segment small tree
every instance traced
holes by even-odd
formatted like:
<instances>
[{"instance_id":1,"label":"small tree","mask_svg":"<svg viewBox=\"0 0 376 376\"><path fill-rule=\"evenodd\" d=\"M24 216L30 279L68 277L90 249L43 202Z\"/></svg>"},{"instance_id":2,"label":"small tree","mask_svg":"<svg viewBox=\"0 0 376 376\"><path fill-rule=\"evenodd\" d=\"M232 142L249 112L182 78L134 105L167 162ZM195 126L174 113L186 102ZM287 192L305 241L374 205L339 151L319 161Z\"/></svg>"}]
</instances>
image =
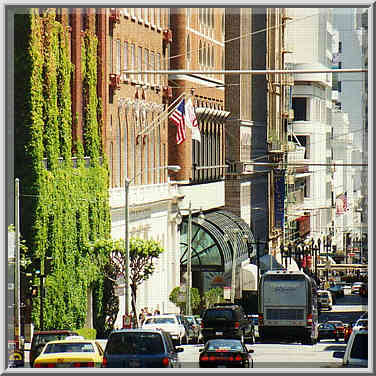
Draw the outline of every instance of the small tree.
<instances>
[{"instance_id":1,"label":"small tree","mask_svg":"<svg viewBox=\"0 0 376 376\"><path fill-rule=\"evenodd\" d=\"M129 245L129 280L132 299L131 303L134 322L137 323L136 309L137 293L138 286L143 282L149 279L155 269L154 262L164 250L159 243L153 240L145 240L138 238L131 238ZM111 257L112 261L116 264L123 275L125 271L125 253L124 246L112 252Z\"/></svg>"},{"instance_id":2,"label":"small tree","mask_svg":"<svg viewBox=\"0 0 376 376\"><path fill-rule=\"evenodd\" d=\"M221 303L225 302L225 300L223 296L223 289L219 287L215 287L217 288L213 288L204 293L205 308L206 307L207 308L211 306L216 303Z\"/></svg>"},{"instance_id":3,"label":"small tree","mask_svg":"<svg viewBox=\"0 0 376 376\"><path fill-rule=\"evenodd\" d=\"M186 301L182 302L179 299L179 295L183 294L182 293L179 286L176 286L171 292L169 296L169 300L173 303L180 308L180 311L186 314ZM192 312L197 313L196 310L199 308L201 300L199 292L197 288L191 288L191 302Z\"/></svg>"}]
</instances>

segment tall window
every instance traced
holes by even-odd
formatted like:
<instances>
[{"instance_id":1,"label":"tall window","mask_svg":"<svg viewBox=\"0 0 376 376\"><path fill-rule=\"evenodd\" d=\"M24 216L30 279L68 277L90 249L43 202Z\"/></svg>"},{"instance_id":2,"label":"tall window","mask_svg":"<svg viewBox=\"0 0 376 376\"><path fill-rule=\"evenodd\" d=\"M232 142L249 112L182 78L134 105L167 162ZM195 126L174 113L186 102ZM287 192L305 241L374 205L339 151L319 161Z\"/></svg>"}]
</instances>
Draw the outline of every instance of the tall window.
<instances>
[{"instance_id":1,"label":"tall window","mask_svg":"<svg viewBox=\"0 0 376 376\"><path fill-rule=\"evenodd\" d=\"M292 99L292 105L294 112L294 118L296 121L303 120L307 120L307 98L300 98L296 97Z\"/></svg>"},{"instance_id":2,"label":"tall window","mask_svg":"<svg viewBox=\"0 0 376 376\"><path fill-rule=\"evenodd\" d=\"M155 70L155 56L154 52L151 51L150 54L150 63L149 65L151 70ZM154 85L156 81L155 79L155 75L153 74L151 74L149 80L151 85Z\"/></svg>"},{"instance_id":3,"label":"tall window","mask_svg":"<svg viewBox=\"0 0 376 376\"><path fill-rule=\"evenodd\" d=\"M149 8L144 8L144 15L145 23L149 23Z\"/></svg>"},{"instance_id":4,"label":"tall window","mask_svg":"<svg viewBox=\"0 0 376 376\"><path fill-rule=\"evenodd\" d=\"M150 171L149 170L149 135L146 135L145 138L145 144L143 141L142 143L144 150L144 171L145 175L144 184L149 184L148 177Z\"/></svg>"},{"instance_id":5,"label":"tall window","mask_svg":"<svg viewBox=\"0 0 376 376\"><path fill-rule=\"evenodd\" d=\"M133 18L135 15L135 8L130 8L130 13Z\"/></svg>"},{"instance_id":6,"label":"tall window","mask_svg":"<svg viewBox=\"0 0 376 376\"><path fill-rule=\"evenodd\" d=\"M134 71L136 66L135 48L135 45L133 44L131 44L131 70ZM135 74L132 74L131 79L134 80L135 78Z\"/></svg>"},{"instance_id":7,"label":"tall window","mask_svg":"<svg viewBox=\"0 0 376 376\"><path fill-rule=\"evenodd\" d=\"M120 76L121 72L121 45L120 40L116 40L116 55L117 53L116 60L116 74Z\"/></svg>"},{"instance_id":8,"label":"tall window","mask_svg":"<svg viewBox=\"0 0 376 376\"><path fill-rule=\"evenodd\" d=\"M144 69L146 70L150 70L149 61L149 53L148 49L145 49L144 52ZM150 75L146 74L144 76L144 81L145 83L149 83L149 76Z\"/></svg>"},{"instance_id":9,"label":"tall window","mask_svg":"<svg viewBox=\"0 0 376 376\"><path fill-rule=\"evenodd\" d=\"M137 49L137 68L140 72L142 70L142 49L143 48L139 47ZM142 80L142 74L140 73L138 75L138 81L141 82Z\"/></svg>"},{"instance_id":10,"label":"tall window","mask_svg":"<svg viewBox=\"0 0 376 376\"><path fill-rule=\"evenodd\" d=\"M110 73L113 73L114 72L113 61L113 39L112 35L109 35L109 40L110 58L109 56L110 60Z\"/></svg>"},{"instance_id":11,"label":"tall window","mask_svg":"<svg viewBox=\"0 0 376 376\"><path fill-rule=\"evenodd\" d=\"M112 182L113 172L114 167L113 164L113 142L110 142L109 149L109 154L110 162L109 160L110 170L110 181L111 187L113 186Z\"/></svg>"},{"instance_id":12,"label":"tall window","mask_svg":"<svg viewBox=\"0 0 376 376\"><path fill-rule=\"evenodd\" d=\"M190 34L188 34L187 37L186 48L186 52L187 60L190 61L191 59L191 55L190 40Z\"/></svg>"},{"instance_id":13,"label":"tall window","mask_svg":"<svg viewBox=\"0 0 376 376\"><path fill-rule=\"evenodd\" d=\"M200 39L199 46L199 64L202 64L203 62L203 51L202 42Z\"/></svg>"},{"instance_id":14,"label":"tall window","mask_svg":"<svg viewBox=\"0 0 376 376\"><path fill-rule=\"evenodd\" d=\"M157 54L156 70L160 71L161 69L161 55L162 54L158 53ZM157 85L160 85L161 83L160 74L159 74L156 76L157 80Z\"/></svg>"},{"instance_id":15,"label":"tall window","mask_svg":"<svg viewBox=\"0 0 376 376\"><path fill-rule=\"evenodd\" d=\"M150 19L151 19L150 21L152 25L155 25L155 8L150 8Z\"/></svg>"},{"instance_id":16,"label":"tall window","mask_svg":"<svg viewBox=\"0 0 376 376\"><path fill-rule=\"evenodd\" d=\"M116 184L117 187L120 187L121 175L121 167L122 163L121 162L122 158L121 147L121 122L119 122L117 136L117 141L116 139L118 152L117 165Z\"/></svg>"},{"instance_id":17,"label":"tall window","mask_svg":"<svg viewBox=\"0 0 376 376\"><path fill-rule=\"evenodd\" d=\"M156 16L155 14L156 20L156 26L159 27L161 26L161 8L155 8Z\"/></svg>"},{"instance_id":18,"label":"tall window","mask_svg":"<svg viewBox=\"0 0 376 376\"><path fill-rule=\"evenodd\" d=\"M123 68L124 72L128 71L128 42L126 42L124 43L123 60ZM124 73L126 79L128 79L128 74L126 73Z\"/></svg>"}]
</instances>

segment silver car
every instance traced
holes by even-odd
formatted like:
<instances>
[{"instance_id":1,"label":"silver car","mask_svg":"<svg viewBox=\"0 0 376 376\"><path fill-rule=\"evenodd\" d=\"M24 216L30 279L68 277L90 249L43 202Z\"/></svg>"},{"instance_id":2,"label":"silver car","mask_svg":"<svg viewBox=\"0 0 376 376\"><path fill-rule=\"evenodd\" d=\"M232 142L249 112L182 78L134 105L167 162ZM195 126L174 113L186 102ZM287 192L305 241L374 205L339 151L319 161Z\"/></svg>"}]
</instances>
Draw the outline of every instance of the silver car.
<instances>
[{"instance_id":1,"label":"silver car","mask_svg":"<svg viewBox=\"0 0 376 376\"><path fill-rule=\"evenodd\" d=\"M174 341L179 345L183 344L188 344L188 336L186 332L186 329L180 316L181 315L170 314L165 315L159 315L147 317L144 322L142 326L143 329L161 329L169 333Z\"/></svg>"}]
</instances>

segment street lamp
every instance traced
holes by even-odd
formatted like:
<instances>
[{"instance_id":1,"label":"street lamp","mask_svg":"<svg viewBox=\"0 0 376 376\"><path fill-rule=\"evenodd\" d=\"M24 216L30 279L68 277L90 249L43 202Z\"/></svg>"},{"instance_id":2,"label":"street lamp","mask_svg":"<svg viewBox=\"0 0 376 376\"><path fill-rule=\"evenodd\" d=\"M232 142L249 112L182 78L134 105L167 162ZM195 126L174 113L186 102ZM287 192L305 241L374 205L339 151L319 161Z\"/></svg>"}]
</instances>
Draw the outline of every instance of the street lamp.
<instances>
[{"instance_id":1,"label":"street lamp","mask_svg":"<svg viewBox=\"0 0 376 376\"><path fill-rule=\"evenodd\" d=\"M129 254L129 187L132 182L144 171L140 171L139 173L135 175L132 179L128 179L125 173L124 176L125 204L125 266L125 277L124 275L125 283L125 315L128 316L129 314ZM177 165L168 165L166 166L158 167L147 170L167 169L174 172L180 171L181 167Z\"/></svg>"},{"instance_id":2,"label":"street lamp","mask_svg":"<svg viewBox=\"0 0 376 376\"><path fill-rule=\"evenodd\" d=\"M182 219L181 216L180 211L188 211L188 227L187 240L188 244L187 263L187 278L186 301L186 314L191 316L192 312L191 296L192 280L192 214L193 210L191 206L191 201L189 201L189 205L188 209L178 209L177 218L177 223L180 224ZM202 211L202 208L200 208L200 213L198 217L198 222L200 225L205 218L205 216Z\"/></svg>"}]
</instances>

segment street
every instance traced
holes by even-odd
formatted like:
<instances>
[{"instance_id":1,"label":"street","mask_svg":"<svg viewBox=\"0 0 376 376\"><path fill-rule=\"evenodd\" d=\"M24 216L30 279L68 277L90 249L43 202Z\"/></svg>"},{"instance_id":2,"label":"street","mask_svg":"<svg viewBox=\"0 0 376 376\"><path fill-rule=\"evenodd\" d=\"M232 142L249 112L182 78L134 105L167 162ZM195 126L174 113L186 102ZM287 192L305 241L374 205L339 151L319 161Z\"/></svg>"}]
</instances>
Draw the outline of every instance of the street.
<instances>
[{"instance_id":1,"label":"street","mask_svg":"<svg viewBox=\"0 0 376 376\"><path fill-rule=\"evenodd\" d=\"M302 345L299 343L259 343L256 339L256 344L252 345L247 345L247 347L253 349L254 368L336 368L341 366L343 360L333 358L333 351L344 351L347 345L341 340L336 342L332 340L322 340L314 346ZM337 298L336 303L331 311L323 311L319 317L319 322L323 322L329 320L339 320L348 323L354 322L362 313L368 311L367 299L356 295L351 295L349 290L345 289L345 297ZM191 344L187 345L183 345L184 351L180 354L180 358L183 368L198 368L199 349L203 348L203 344ZM105 348L107 340L101 339L97 341ZM28 367L28 362L29 352L25 351L26 367Z\"/></svg>"}]
</instances>

